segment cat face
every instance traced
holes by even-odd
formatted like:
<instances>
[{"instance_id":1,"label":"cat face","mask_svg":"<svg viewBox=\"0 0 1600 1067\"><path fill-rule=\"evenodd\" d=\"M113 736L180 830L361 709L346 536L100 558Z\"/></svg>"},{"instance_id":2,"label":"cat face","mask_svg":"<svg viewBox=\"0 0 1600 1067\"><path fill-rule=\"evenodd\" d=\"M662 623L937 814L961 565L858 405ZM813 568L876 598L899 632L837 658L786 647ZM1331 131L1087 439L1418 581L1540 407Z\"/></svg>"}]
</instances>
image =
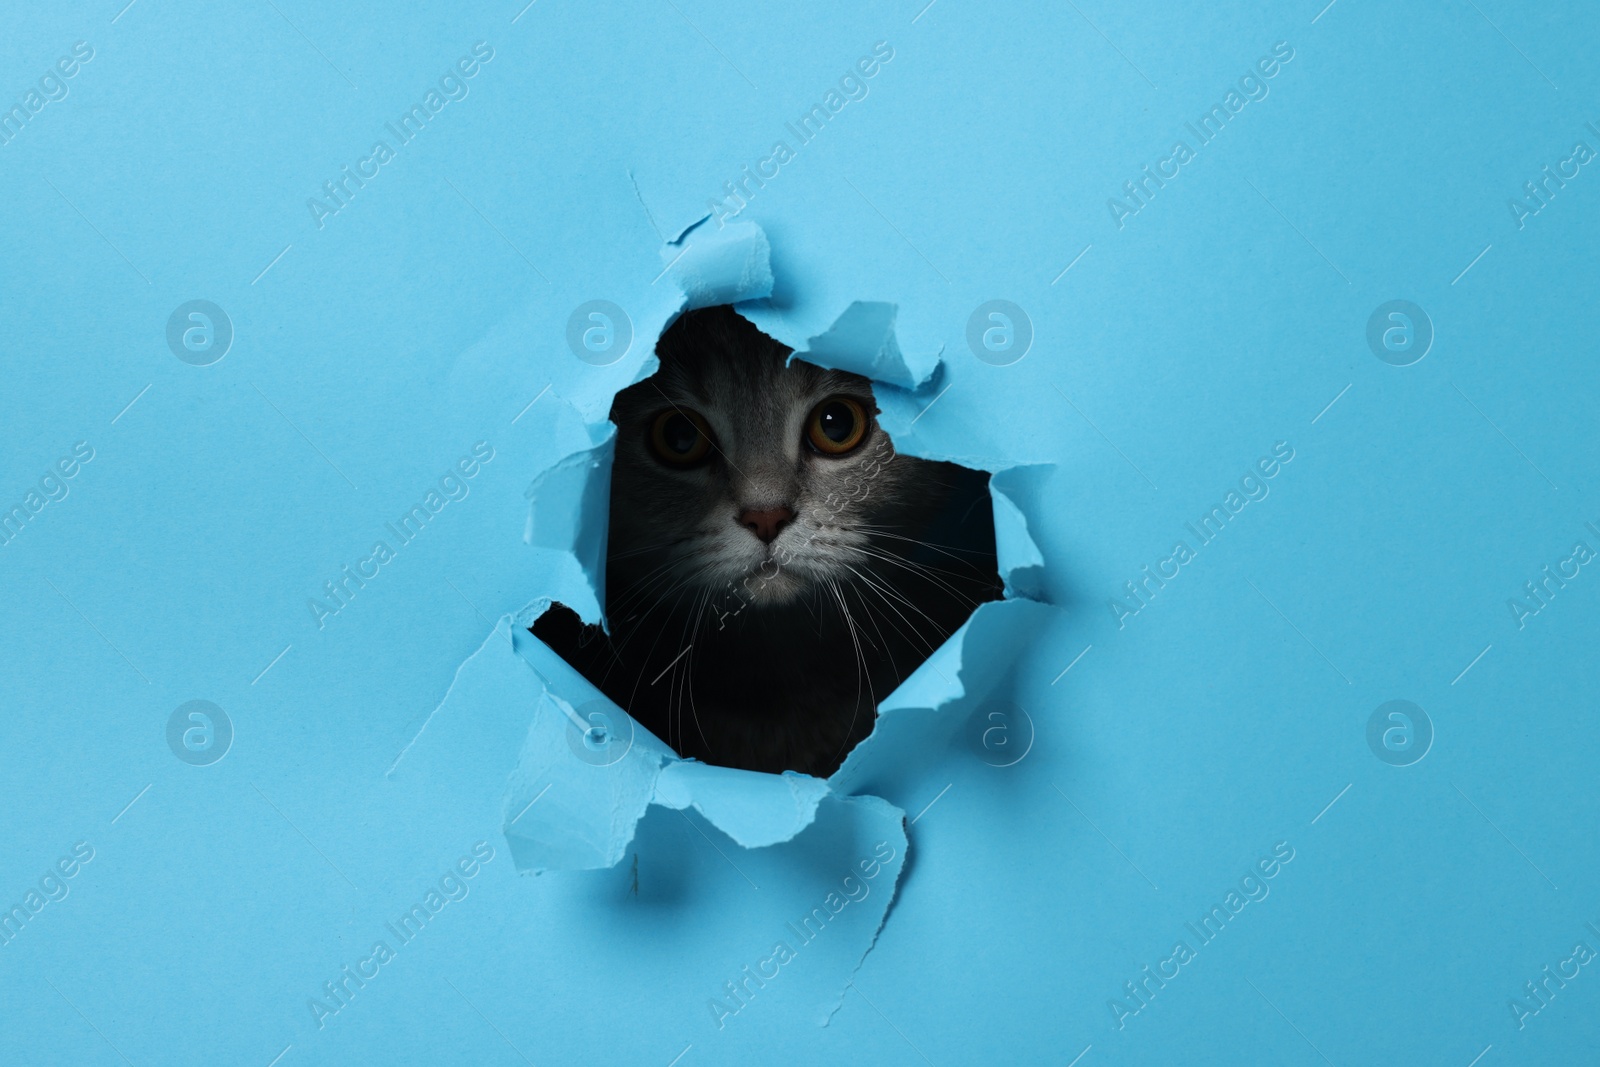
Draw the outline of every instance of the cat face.
<instances>
[{"instance_id":1,"label":"cat face","mask_svg":"<svg viewBox=\"0 0 1600 1067\"><path fill-rule=\"evenodd\" d=\"M871 384L866 378L798 362L785 366L790 351L727 307L688 312L665 331L657 348L661 372L619 393L611 414L619 430L613 472L608 581L616 597L695 604L698 597L760 608L795 603L836 583L850 584L871 566L873 533L893 525L904 508L915 459L896 456L888 436L878 424Z\"/></svg>"}]
</instances>

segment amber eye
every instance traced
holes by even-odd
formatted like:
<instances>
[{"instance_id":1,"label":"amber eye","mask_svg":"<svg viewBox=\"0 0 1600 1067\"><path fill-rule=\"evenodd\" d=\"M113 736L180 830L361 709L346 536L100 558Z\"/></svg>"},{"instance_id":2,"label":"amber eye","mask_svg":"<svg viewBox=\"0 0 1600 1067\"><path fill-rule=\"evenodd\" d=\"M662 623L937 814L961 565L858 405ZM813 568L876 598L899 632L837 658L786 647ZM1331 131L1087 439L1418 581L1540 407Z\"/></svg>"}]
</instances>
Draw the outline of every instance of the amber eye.
<instances>
[{"instance_id":1,"label":"amber eye","mask_svg":"<svg viewBox=\"0 0 1600 1067\"><path fill-rule=\"evenodd\" d=\"M675 408L661 412L653 421L649 436L651 448L661 460L675 466L689 466L698 463L708 455L712 445L710 429L704 418L692 410Z\"/></svg>"},{"instance_id":2,"label":"amber eye","mask_svg":"<svg viewBox=\"0 0 1600 1067\"><path fill-rule=\"evenodd\" d=\"M858 447L864 439L869 425L868 416L862 404L853 398L840 396L827 399L815 407L808 418L806 427L807 439L812 447L823 454L834 456L844 455Z\"/></svg>"}]
</instances>

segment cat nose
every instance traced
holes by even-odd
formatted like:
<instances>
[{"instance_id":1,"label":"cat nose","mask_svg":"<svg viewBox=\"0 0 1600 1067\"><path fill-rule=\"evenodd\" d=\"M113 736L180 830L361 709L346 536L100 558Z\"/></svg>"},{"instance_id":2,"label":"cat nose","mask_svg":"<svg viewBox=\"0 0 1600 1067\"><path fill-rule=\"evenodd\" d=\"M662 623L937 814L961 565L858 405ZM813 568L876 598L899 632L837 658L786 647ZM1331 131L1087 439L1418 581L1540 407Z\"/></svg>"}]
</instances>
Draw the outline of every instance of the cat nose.
<instances>
[{"instance_id":1,"label":"cat nose","mask_svg":"<svg viewBox=\"0 0 1600 1067\"><path fill-rule=\"evenodd\" d=\"M763 510L746 510L740 513L737 520L740 525L748 529L764 543L771 543L778 535L795 517L794 510L781 506L776 508Z\"/></svg>"}]
</instances>

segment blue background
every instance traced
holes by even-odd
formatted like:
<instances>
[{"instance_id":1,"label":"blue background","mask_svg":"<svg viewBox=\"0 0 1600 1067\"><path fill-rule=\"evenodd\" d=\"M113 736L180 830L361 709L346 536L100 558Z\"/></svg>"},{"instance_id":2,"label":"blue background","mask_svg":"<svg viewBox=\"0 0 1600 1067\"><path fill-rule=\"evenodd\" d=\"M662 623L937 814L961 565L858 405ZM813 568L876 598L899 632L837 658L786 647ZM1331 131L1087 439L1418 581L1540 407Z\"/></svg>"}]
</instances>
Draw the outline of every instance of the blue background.
<instances>
[{"instance_id":1,"label":"blue background","mask_svg":"<svg viewBox=\"0 0 1600 1067\"><path fill-rule=\"evenodd\" d=\"M856 1062L1550 1063L1600 1041L1600 981L1587 966L1521 1022L1510 1001L1582 943L1600 951L1593 622L1600 587L1585 567L1521 625L1507 603L1581 541L1600 550L1593 289L1600 214L1587 165L1521 226L1508 203L1582 141L1600 151L1599 14L1584 5L1477 2L1171 5L882 3L774 7L668 0L603 10L564 4L111 3L12 8L0 46L0 102L19 100L80 40L94 55L0 150L0 503L11 508L80 440L95 454L0 552L0 905L17 904L78 841L95 854L0 950L0 1063L619 1063ZM747 313L799 349L859 300L895 304L898 346L944 368L895 435L902 450L1017 471L1017 498L1045 563L1035 593L1060 609L1014 632L1015 666L992 696L1024 710L1034 746L1003 769L966 732L875 790L837 790L792 842L746 850L701 815L652 805L616 869L518 875L500 827L536 685L483 661L482 722L389 771L498 624L577 579L560 551L526 543L530 485L554 461L587 447L610 393L646 371L649 345L680 302L672 244L879 40L894 57L740 212L770 239L774 295ZM720 1028L706 1003L900 823L912 817L906 866L871 887L888 920L855 905ZM496 458L322 628L305 605L480 440ZM322 1027L306 1004L481 840L496 858ZM455 99L320 228L307 205L481 40L494 51ZM1281 41L1294 58L1120 228L1108 204ZM1108 607L1280 441L1295 458L1134 616ZM595 369L565 347L568 314L591 298L624 306L638 334L626 360ZM224 707L237 735L220 763L190 767L166 746L167 717L192 698ZM192 298L221 305L236 333L224 359L196 368L167 348L167 318ZM967 317L994 297L1022 306L1035 333L1024 359L995 367L967 348ZM1368 316L1392 298L1419 304L1436 334L1421 362L1392 367L1367 346ZM1422 707L1436 736L1420 762L1393 767L1367 745L1368 717L1395 698ZM1187 931L1282 841L1295 856L1209 945ZM1196 956L1131 1016L1108 1005L1182 938Z\"/></svg>"}]
</instances>

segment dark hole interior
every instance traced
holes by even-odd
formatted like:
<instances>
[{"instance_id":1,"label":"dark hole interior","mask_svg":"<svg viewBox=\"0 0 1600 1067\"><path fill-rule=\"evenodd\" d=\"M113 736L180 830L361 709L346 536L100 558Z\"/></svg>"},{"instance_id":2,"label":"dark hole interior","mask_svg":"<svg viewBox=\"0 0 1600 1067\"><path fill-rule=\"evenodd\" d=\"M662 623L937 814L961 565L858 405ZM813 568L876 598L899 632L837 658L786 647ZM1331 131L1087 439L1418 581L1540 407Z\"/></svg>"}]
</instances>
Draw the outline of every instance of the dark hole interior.
<instances>
[{"instance_id":1,"label":"dark hole interior","mask_svg":"<svg viewBox=\"0 0 1600 1067\"><path fill-rule=\"evenodd\" d=\"M619 393L610 416L619 429L610 500L605 610L610 632L585 624L559 603L534 623L530 630L634 718L684 757L758 771L830 775L873 726L877 705L985 601L1001 598L987 473L896 453L876 419L871 384L863 377L785 361L791 351L726 306L685 313L668 328L656 346L663 365L657 374Z\"/></svg>"}]
</instances>

